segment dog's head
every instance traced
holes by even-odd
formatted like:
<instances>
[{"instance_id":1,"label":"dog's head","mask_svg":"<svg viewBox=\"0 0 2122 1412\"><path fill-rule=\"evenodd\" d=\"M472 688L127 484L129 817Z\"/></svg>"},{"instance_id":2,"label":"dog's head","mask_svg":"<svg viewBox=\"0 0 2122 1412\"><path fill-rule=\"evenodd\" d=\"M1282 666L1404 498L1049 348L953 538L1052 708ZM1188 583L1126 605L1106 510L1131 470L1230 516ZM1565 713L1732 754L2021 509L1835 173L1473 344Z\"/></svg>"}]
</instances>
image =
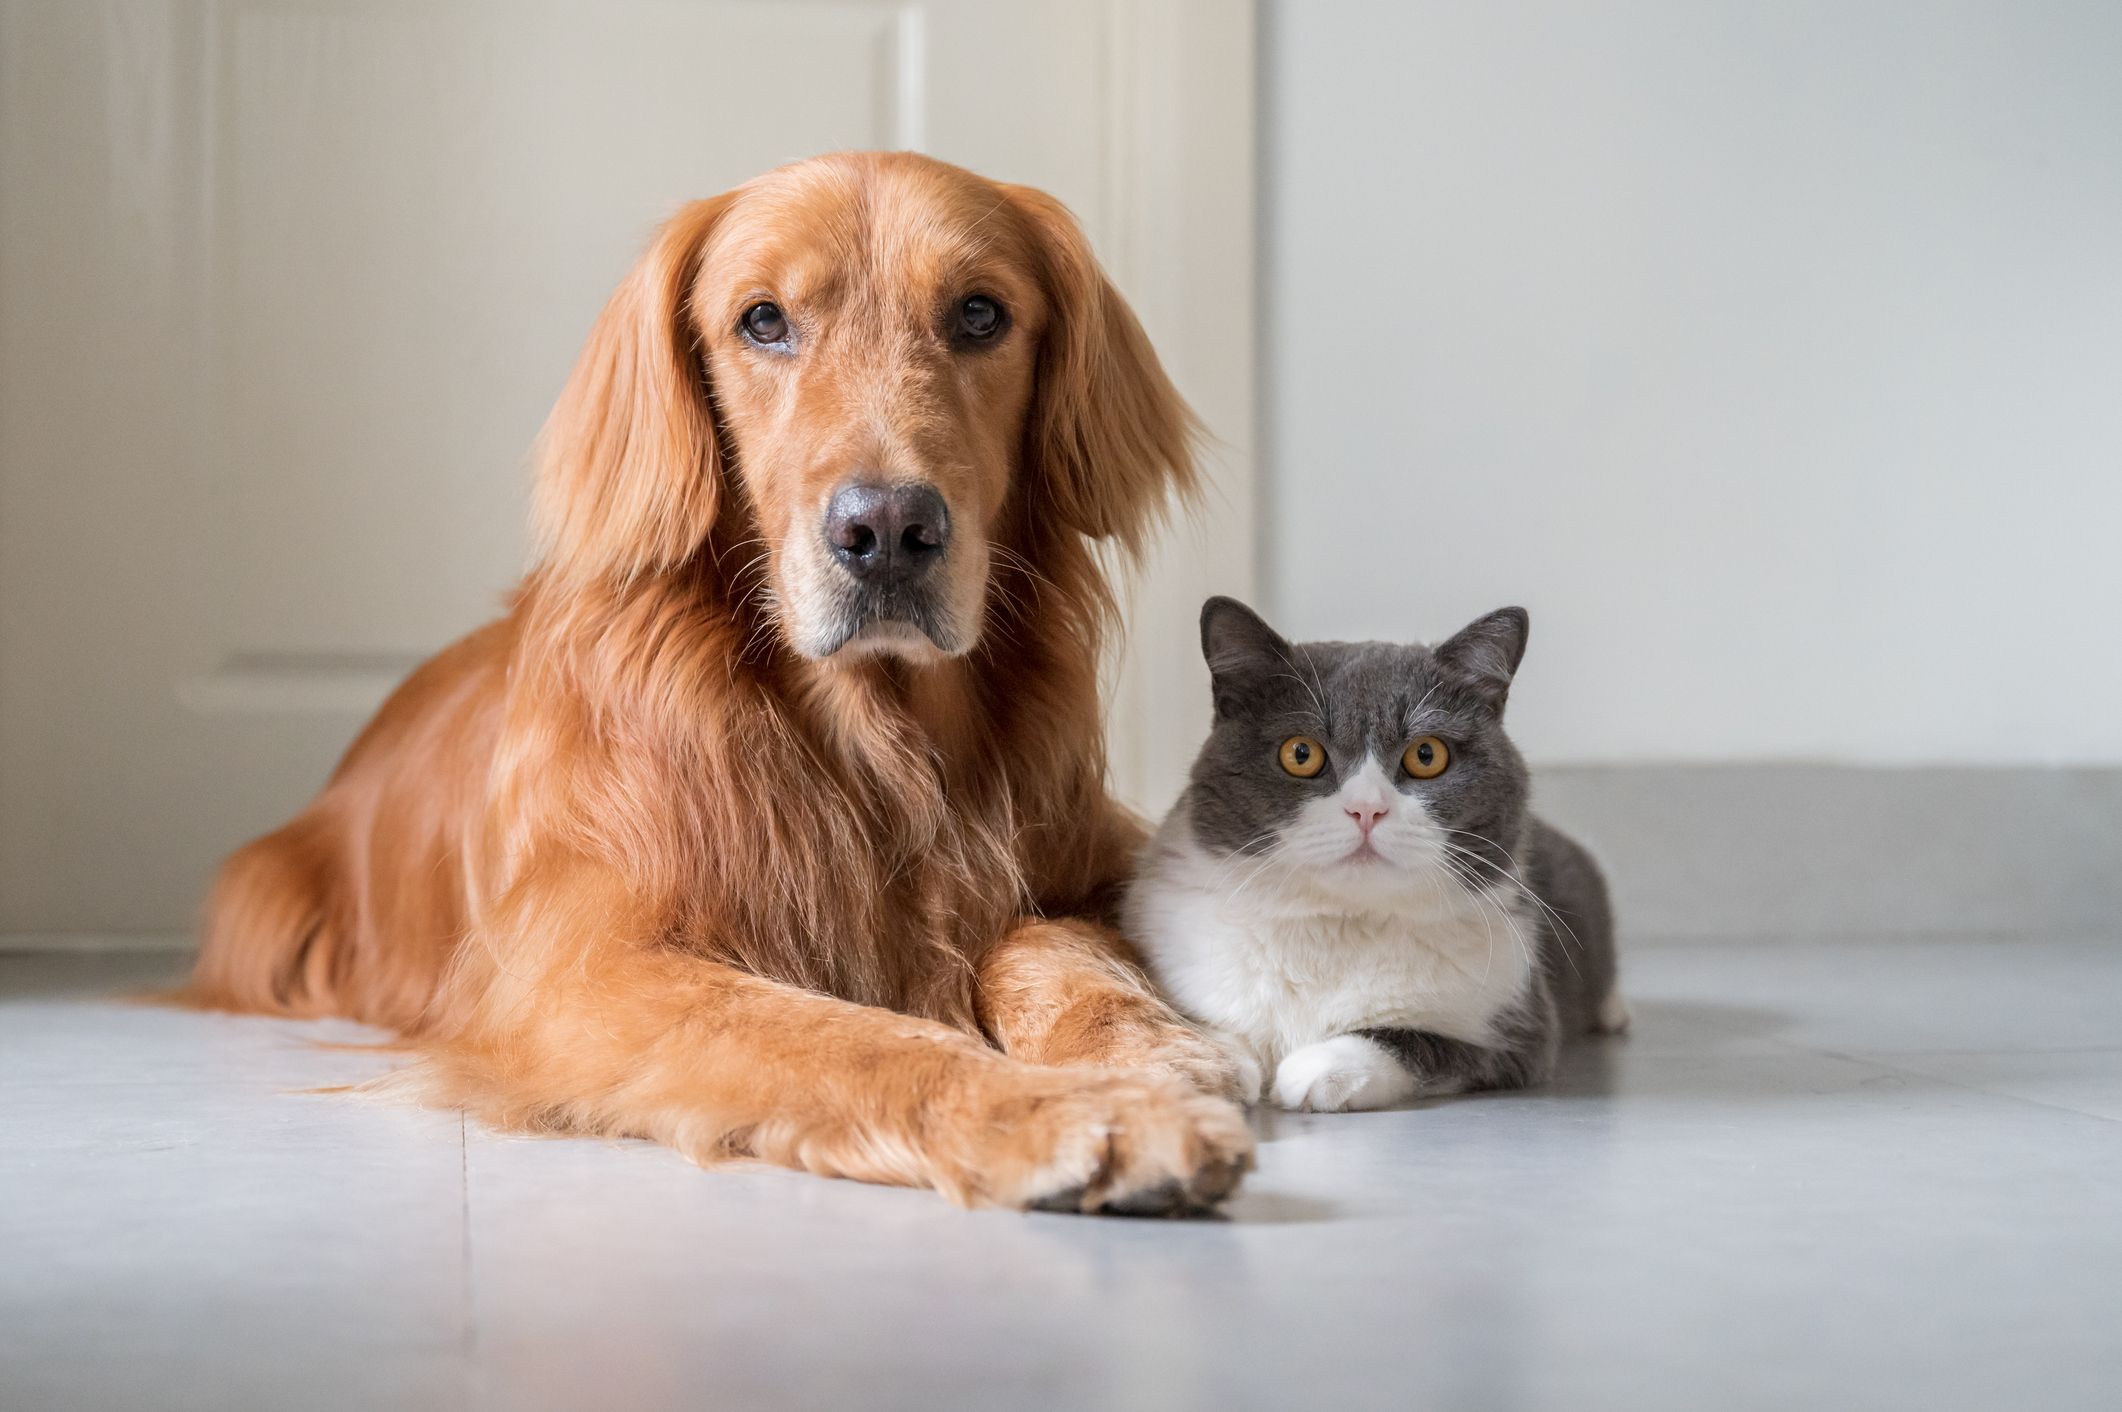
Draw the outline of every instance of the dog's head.
<instances>
[{"instance_id":1,"label":"dog's head","mask_svg":"<svg viewBox=\"0 0 2122 1412\"><path fill-rule=\"evenodd\" d=\"M916 661L966 654L979 640L997 551L1067 533L1137 547L1172 487L1191 488L1191 420L1131 312L1102 274L1076 222L1053 198L911 154L840 154L791 166L680 211L663 229L604 311L542 438L538 513L551 567L566 577L629 580L670 570L703 553L760 566L782 638L805 658L846 662L881 650Z\"/></svg>"}]
</instances>

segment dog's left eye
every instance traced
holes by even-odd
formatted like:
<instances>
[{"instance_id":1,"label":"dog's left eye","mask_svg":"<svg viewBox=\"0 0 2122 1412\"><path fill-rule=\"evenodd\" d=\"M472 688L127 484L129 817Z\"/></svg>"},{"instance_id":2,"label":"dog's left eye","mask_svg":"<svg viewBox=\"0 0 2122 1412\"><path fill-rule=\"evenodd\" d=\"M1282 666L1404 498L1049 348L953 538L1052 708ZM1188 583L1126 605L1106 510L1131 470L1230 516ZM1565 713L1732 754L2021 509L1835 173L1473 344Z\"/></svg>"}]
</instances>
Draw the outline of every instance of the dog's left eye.
<instances>
[{"instance_id":1,"label":"dog's left eye","mask_svg":"<svg viewBox=\"0 0 2122 1412\"><path fill-rule=\"evenodd\" d=\"M1001 305L992 298L982 295L974 295L964 301L959 312L959 330L965 337L977 340L990 339L1004 327L1005 315Z\"/></svg>"},{"instance_id":2,"label":"dog's left eye","mask_svg":"<svg viewBox=\"0 0 2122 1412\"><path fill-rule=\"evenodd\" d=\"M746 310L741 320L741 328L754 341L761 344L780 344L788 339L788 324L781 310L771 302L757 304Z\"/></svg>"}]
</instances>

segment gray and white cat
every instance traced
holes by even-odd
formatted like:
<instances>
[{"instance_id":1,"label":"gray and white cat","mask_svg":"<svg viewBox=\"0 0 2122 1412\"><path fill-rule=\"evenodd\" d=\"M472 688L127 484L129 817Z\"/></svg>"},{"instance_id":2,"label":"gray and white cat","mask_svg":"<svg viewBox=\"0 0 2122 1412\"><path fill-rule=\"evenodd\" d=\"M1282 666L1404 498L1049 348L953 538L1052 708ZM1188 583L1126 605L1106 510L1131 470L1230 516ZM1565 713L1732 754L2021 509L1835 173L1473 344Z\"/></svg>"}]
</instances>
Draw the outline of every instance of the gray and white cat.
<instances>
[{"instance_id":1,"label":"gray and white cat","mask_svg":"<svg viewBox=\"0 0 2122 1412\"><path fill-rule=\"evenodd\" d=\"M1529 615L1514 607L1488 614L1435 648L1377 643L1288 643L1243 603L1212 597L1202 609L1202 641L1214 682L1215 720L1184 793L1148 847L1125 905L1125 929L1174 1003L1234 1050L1252 1088L1286 1108L1325 1111L1377 1108L1420 1096L1536 1084L1550 1075L1562 1039L1626 1029L1629 1014L1617 990L1611 913L1602 874L1583 848L1527 812L1529 772L1501 726L1505 702L1527 638Z\"/></svg>"}]
</instances>

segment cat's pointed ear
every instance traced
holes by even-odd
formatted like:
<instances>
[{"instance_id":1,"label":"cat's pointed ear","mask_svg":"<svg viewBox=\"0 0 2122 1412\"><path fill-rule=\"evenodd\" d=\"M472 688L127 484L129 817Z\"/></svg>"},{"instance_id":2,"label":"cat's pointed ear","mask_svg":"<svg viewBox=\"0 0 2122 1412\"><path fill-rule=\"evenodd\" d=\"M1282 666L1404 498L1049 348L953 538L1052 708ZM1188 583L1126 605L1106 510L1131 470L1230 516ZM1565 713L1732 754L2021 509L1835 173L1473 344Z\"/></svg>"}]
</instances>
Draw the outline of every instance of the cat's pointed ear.
<instances>
[{"instance_id":1,"label":"cat's pointed ear","mask_svg":"<svg viewBox=\"0 0 2122 1412\"><path fill-rule=\"evenodd\" d=\"M1529 632L1529 614L1521 607L1506 607L1479 618L1433 650L1434 659L1471 679L1476 690L1499 712L1504 707L1513 677L1522 659Z\"/></svg>"},{"instance_id":2,"label":"cat's pointed ear","mask_svg":"<svg viewBox=\"0 0 2122 1412\"><path fill-rule=\"evenodd\" d=\"M1289 644L1251 608L1235 599L1219 596L1205 601L1200 620L1203 653L1213 678L1218 715L1227 715L1234 704L1232 691L1264 675L1279 675L1289 670L1293 656Z\"/></svg>"},{"instance_id":3,"label":"cat's pointed ear","mask_svg":"<svg viewBox=\"0 0 2122 1412\"><path fill-rule=\"evenodd\" d=\"M1290 645L1251 608L1234 598L1215 596L1204 602L1200 622L1203 652L1212 673L1219 673L1227 668L1240 669L1251 663L1287 665L1290 659Z\"/></svg>"}]
</instances>

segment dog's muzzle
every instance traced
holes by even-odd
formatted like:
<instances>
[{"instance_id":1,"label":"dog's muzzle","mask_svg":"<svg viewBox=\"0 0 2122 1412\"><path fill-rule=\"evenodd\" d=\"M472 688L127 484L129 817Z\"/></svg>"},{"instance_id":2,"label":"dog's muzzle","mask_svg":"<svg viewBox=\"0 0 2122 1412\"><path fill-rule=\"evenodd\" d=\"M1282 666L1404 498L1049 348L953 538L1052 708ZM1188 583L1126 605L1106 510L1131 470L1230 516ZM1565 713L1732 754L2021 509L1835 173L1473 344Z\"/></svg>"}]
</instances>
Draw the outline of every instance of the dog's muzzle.
<instances>
[{"instance_id":1,"label":"dog's muzzle","mask_svg":"<svg viewBox=\"0 0 2122 1412\"><path fill-rule=\"evenodd\" d=\"M947 504L937 488L924 482L895 483L854 482L841 486L829 500L821 529L829 559L843 572L834 594L835 621L828 630L831 639L819 656L829 655L859 636L885 642L920 634L945 653L953 650L938 600L943 567L950 554L950 518Z\"/></svg>"}]
</instances>

